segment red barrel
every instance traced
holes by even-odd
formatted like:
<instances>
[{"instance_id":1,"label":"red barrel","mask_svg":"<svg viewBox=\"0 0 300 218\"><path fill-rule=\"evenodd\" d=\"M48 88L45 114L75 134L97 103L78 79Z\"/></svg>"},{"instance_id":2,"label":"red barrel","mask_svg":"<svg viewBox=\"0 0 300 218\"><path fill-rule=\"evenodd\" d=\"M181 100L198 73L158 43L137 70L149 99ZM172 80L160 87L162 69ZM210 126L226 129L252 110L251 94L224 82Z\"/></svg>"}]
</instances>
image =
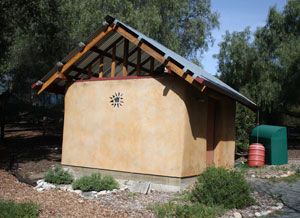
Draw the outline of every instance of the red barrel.
<instances>
[{"instance_id":1,"label":"red barrel","mask_svg":"<svg viewBox=\"0 0 300 218\"><path fill-rule=\"evenodd\" d=\"M248 150L249 150L248 162L248 166L251 167L260 166L264 166L265 160L265 149L263 145L259 143L253 143L249 146Z\"/></svg>"}]
</instances>

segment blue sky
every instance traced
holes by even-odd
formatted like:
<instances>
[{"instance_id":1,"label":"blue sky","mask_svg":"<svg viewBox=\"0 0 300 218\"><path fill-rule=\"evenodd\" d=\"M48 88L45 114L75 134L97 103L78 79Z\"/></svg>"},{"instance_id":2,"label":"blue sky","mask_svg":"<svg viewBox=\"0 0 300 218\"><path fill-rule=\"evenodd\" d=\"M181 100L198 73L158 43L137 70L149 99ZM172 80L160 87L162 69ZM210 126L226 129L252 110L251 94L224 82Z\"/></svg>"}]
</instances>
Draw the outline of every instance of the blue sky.
<instances>
[{"instance_id":1,"label":"blue sky","mask_svg":"<svg viewBox=\"0 0 300 218\"><path fill-rule=\"evenodd\" d=\"M257 27L265 25L270 6L271 7L276 5L277 10L282 10L287 1L288 0L211 0L212 11L217 11L220 15L219 21L220 23L220 28L213 31L212 34L215 39L214 47L210 47L208 51L204 53L201 63L206 71L212 74L217 74L217 60L211 56L214 54L218 54L219 50L218 43L222 42L222 35L224 35L226 30L231 31L241 31L245 29L245 27L250 26L251 33L255 31Z\"/></svg>"}]
</instances>

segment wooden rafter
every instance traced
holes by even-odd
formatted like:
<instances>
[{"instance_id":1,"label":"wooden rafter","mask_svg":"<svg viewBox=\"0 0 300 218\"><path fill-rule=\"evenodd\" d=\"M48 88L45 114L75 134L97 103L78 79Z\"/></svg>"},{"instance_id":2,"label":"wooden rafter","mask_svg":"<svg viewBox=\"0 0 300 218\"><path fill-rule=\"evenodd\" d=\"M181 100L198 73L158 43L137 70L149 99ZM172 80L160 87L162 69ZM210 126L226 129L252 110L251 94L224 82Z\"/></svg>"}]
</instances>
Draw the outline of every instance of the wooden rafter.
<instances>
[{"instance_id":1,"label":"wooden rafter","mask_svg":"<svg viewBox=\"0 0 300 218\"><path fill-rule=\"evenodd\" d=\"M57 75L62 74L67 70L80 58L86 53L95 45L104 37L109 33L115 28L115 24L111 24L113 25L108 26L106 30L97 35L91 42L87 44L81 52L79 52L73 57L65 64L63 66L61 70L53 74L42 86L38 93L39 94L43 91L53 82L54 82L57 77Z\"/></svg>"},{"instance_id":2,"label":"wooden rafter","mask_svg":"<svg viewBox=\"0 0 300 218\"><path fill-rule=\"evenodd\" d=\"M111 72L111 77L115 77L115 73L116 61L116 44L114 44L114 46L112 48L112 57Z\"/></svg>"},{"instance_id":3,"label":"wooden rafter","mask_svg":"<svg viewBox=\"0 0 300 218\"><path fill-rule=\"evenodd\" d=\"M88 77L91 78L92 76L92 64L89 64L88 67Z\"/></svg>"},{"instance_id":4,"label":"wooden rafter","mask_svg":"<svg viewBox=\"0 0 300 218\"><path fill-rule=\"evenodd\" d=\"M92 50L92 51L102 55L109 58L112 58L112 54L109 53L101 50L97 48L94 47ZM116 61L119 61L117 62L121 63L123 62L123 58L117 56L115 57ZM128 61L127 65L128 63L128 65L134 67L135 69L137 65L134 63ZM141 71L142 70L146 72L150 72L149 69L141 67Z\"/></svg>"},{"instance_id":5,"label":"wooden rafter","mask_svg":"<svg viewBox=\"0 0 300 218\"><path fill-rule=\"evenodd\" d=\"M137 46L138 46L144 51L161 63L166 65L168 68L168 66L171 67L172 71L173 71L178 75L182 77L187 81L190 83L191 83L195 80L194 79L191 75L187 74L179 67L171 61L168 61L168 60L164 58L164 56L148 45L144 42L141 42L134 36L129 32L124 29L123 27L119 26L116 30L119 34L126 38L131 42Z\"/></svg>"},{"instance_id":6,"label":"wooden rafter","mask_svg":"<svg viewBox=\"0 0 300 218\"><path fill-rule=\"evenodd\" d=\"M123 76L127 76L128 72L128 56L129 42L126 38L124 42L124 47L123 52L124 50L123 59L123 63L122 74Z\"/></svg>"},{"instance_id":7,"label":"wooden rafter","mask_svg":"<svg viewBox=\"0 0 300 218\"><path fill-rule=\"evenodd\" d=\"M141 67L141 50L138 46L137 49L138 47L137 54L137 65L135 69L134 70L136 69L136 75L139 76L140 75Z\"/></svg>"},{"instance_id":8,"label":"wooden rafter","mask_svg":"<svg viewBox=\"0 0 300 218\"><path fill-rule=\"evenodd\" d=\"M99 78L102 78L103 76L104 61L102 60L104 60L104 56L102 55L100 55L99 71Z\"/></svg>"},{"instance_id":9,"label":"wooden rafter","mask_svg":"<svg viewBox=\"0 0 300 218\"><path fill-rule=\"evenodd\" d=\"M113 45L118 43L125 37L120 36L122 37L120 37L109 46L104 50L104 52L108 52L113 46ZM100 56L98 56L91 61L90 63L93 64L98 60L100 60L98 59L102 56L101 55L104 56L101 54L98 55ZM97 48L95 47L91 48L93 49ZM86 68L89 66L87 65L85 68Z\"/></svg>"},{"instance_id":10,"label":"wooden rafter","mask_svg":"<svg viewBox=\"0 0 300 218\"><path fill-rule=\"evenodd\" d=\"M151 55L150 64L150 73L152 74L154 71L154 59Z\"/></svg>"}]
</instances>

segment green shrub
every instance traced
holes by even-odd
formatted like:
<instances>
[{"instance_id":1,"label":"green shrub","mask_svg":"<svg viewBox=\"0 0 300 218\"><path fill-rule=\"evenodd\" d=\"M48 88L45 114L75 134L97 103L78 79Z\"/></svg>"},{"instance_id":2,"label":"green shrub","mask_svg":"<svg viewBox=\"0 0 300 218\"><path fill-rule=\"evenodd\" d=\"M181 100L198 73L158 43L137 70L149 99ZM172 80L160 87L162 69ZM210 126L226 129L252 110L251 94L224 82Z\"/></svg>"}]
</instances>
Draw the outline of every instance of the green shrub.
<instances>
[{"instance_id":1,"label":"green shrub","mask_svg":"<svg viewBox=\"0 0 300 218\"><path fill-rule=\"evenodd\" d=\"M168 203L154 206L150 209L154 210L155 216L156 217L162 218L169 217L180 217L185 218L196 217L211 218L219 216L223 214L223 209L220 207L209 207L204 205L198 204L193 204L189 205L185 204L186 205L177 204L170 202Z\"/></svg>"},{"instance_id":2,"label":"green shrub","mask_svg":"<svg viewBox=\"0 0 300 218\"><path fill-rule=\"evenodd\" d=\"M237 171L229 170L224 169L226 168L219 168L209 167L198 177L198 181L195 186L191 193L191 200L203 204L210 206L221 205L225 208L243 208L251 205L255 203L254 199L251 196L252 190L250 186L245 179L242 173Z\"/></svg>"},{"instance_id":3,"label":"green shrub","mask_svg":"<svg viewBox=\"0 0 300 218\"><path fill-rule=\"evenodd\" d=\"M114 178L110 176L103 176L100 174L93 174L89 176L84 176L77 180L73 183L73 189L79 189L83 191L95 191L110 190L118 188L118 184Z\"/></svg>"},{"instance_id":4,"label":"green shrub","mask_svg":"<svg viewBox=\"0 0 300 218\"><path fill-rule=\"evenodd\" d=\"M57 184L71 184L73 181L73 177L69 172L65 171L62 167L58 165L53 169L49 170L45 176L44 175L44 180L47 182Z\"/></svg>"},{"instance_id":5,"label":"green shrub","mask_svg":"<svg viewBox=\"0 0 300 218\"><path fill-rule=\"evenodd\" d=\"M0 217L3 218L34 218L38 217L39 207L37 204L32 202L28 203L16 203L12 201L8 202L3 202L5 201L0 200Z\"/></svg>"}]
</instances>

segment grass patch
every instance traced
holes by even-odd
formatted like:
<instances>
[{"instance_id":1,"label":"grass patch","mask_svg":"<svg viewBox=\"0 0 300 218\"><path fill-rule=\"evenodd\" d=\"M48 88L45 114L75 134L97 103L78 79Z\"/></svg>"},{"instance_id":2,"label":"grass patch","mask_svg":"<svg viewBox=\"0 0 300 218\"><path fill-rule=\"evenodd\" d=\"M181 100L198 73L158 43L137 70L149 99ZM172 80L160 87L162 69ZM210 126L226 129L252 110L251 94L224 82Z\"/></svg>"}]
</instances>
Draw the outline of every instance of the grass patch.
<instances>
[{"instance_id":1,"label":"grass patch","mask_svg":"<svg viewBox=\"0 0 300 218\"><path fill-rule=\"evenodd\" d=\"M64 170L61 166L57 165L54 169L50 169L46 174L44 177L44 180L49 183L58 184L71 184L73 181L73 176L68 172Z\"/></svg>"},{"instance_id":2,"label":"grass patch","mask_svg":"<svg viewBox=\"0 0 300 218\"><path fill-rule=\"evenodd\" d=\"M155 217L163 218L166 217L177 217L188 218L192 217L207 218L211 218L219 216L223 214L224 213L224 209L220 207L210 207L200 204L183 204L185 205L180 204L176 204L172 202L170 202L165 204L159 205L150 206L149 208L153 210L155 214Z\"/></svg>"},{"instance_id":3,"label":"grass patch","mask_svg":"<svg viewBox=\"0 0 300 218\"><path fill-rule=\"evenodd\" d=\"M299 180L300 178L300 174L298 173L295 174L287 177L279 178L271 178L268 180L274 183L283 182L289 183L293 183Z\"/></svg>"},{"instance_id":4,"label":"grass patch","mask_svg":"<svg viewBox=\"0 0 300 218\"><path fill-rule=\"evenodd\" d=\"M25 203L16 203L12 201L8 202L7 202L0 200L0 217L3 218L34 218L38 217L39 208L38 204L34 203L35 202Z\"/></svg>"},{"instance_id":5,"label":"grass patch","mask_svg":"<svg viewBox=\"0 0 300 218\"><path fill-rule=\"evenodd\" d=\"M85 192L89 191L93 191L112 190L118 188L119 186L116 180L111 176L102 176L101 174L97 173L96 173L89 176L84 176L74 182L73 185L72 184L74 190L77 189L81 190Z\"/></svg>"}]
</instances>

